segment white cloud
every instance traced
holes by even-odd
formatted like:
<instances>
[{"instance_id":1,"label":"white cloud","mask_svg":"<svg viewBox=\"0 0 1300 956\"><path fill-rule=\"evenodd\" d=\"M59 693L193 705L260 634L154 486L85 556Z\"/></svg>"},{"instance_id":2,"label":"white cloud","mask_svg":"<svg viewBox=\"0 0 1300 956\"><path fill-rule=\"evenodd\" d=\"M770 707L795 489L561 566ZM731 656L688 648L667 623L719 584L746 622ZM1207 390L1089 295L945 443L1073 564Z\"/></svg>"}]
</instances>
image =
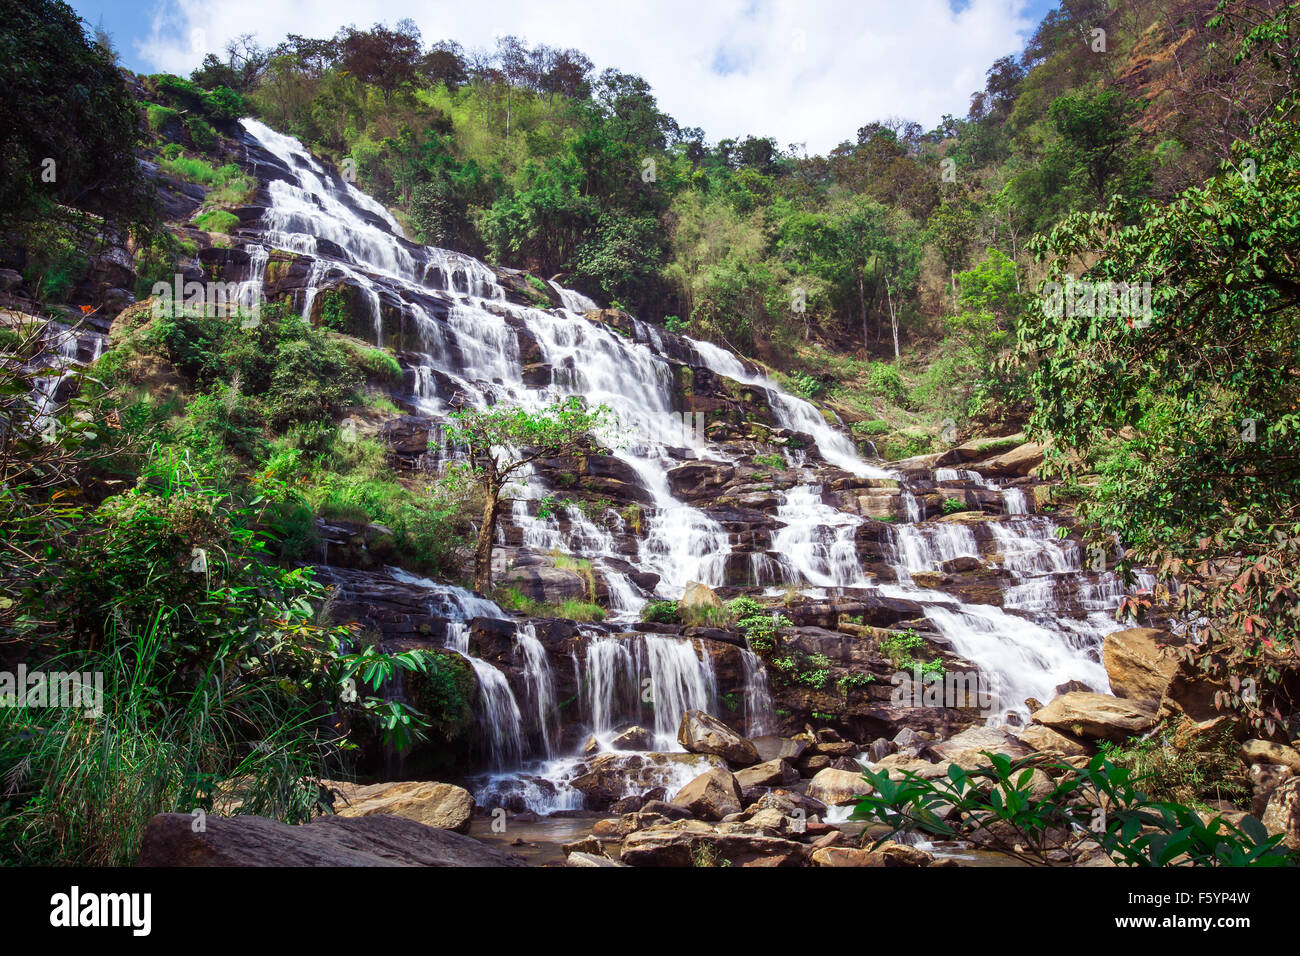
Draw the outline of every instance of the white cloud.
<instances>
[{"instance_id":1,"label":"white cloud","mask_svg":"<svg viewBox=\"0 0 1300 956\"><path fill-rule=\"evenodd\" d=\"M825 152L869 121L898 115L932 127L945 112L964 116L970 94L983 86L985 72L997 57L1020 50L1034 23L1024 14L1028 0L972 0L958 13L944 0L605 0L480 0L476 3L391 0L363 7L341 0L166 0L155 15L148 37L136 44L139 57L153 69L189 73L207 50L220 51L231 37L254 32L262 43L275 44L287 33L326 37L350 22L362 27L409 17L419 25L426 41L454 38L468 48L492 46L495 36L512 33L534 43L580 48L602 69L610 66L644 76L653 86L662 107L685 126L702 126L711 141L750 133L773 136L782 144L805 142L810 152Z\"/></svg>"}]
</instances>

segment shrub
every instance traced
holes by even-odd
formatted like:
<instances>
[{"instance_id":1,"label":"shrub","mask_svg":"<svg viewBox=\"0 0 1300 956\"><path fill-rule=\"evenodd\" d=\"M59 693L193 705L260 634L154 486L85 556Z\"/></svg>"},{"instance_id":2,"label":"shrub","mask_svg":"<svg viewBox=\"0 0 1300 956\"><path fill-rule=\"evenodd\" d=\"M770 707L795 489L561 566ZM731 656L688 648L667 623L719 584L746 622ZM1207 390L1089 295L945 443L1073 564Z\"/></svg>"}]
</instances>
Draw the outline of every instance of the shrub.
<instances>
[{"instance_id":1,"label":"shrub","mask_svg":"<svg viewBox=\"0 0 1300 956\"><path fill-rule=\"evenodd\" d=\"M646 622L666 624L673 624L678 623L678 601L658 601L648 603L642 608L640 617L642 621Z\"/></svg>"},{"instance_id":2,"label":"shrub","mask_svg":"<svg viewBox=\"0 0 1300 956\"><path fill-rule=\"evenodd\" d=\"M232 234L239 224L239 220L237 216L223 209L210 209L199 214L194 220L195 226L201 230L206 232L224 234Z\"/></svg>"}]
</instances>

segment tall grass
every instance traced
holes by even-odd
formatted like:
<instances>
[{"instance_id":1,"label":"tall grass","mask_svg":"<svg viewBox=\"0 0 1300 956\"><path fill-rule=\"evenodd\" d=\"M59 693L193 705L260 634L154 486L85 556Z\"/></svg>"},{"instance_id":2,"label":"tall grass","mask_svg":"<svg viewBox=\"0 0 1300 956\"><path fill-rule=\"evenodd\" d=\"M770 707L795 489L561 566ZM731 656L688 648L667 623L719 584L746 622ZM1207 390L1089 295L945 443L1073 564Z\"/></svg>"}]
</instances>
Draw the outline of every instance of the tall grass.
<instances>
[{"instance_id":1,"label":"tall grass","mask_svg":"<svg viewBox=\"0 0 1300 956\"><path fill-rule=\"evenodd\" d=\"M155 814L170 812L254 813L293 823L307 820L317 799L316 783L324 768L325 749L314 731L318 723L305 704L290 704L271 678L245 679L214 664L185 695L164 697L151 678L169 637L167 613L160 611L147 631L130 640L108 641L109 650L55 659L45 669L103 672L104 700L102 716L91 717L81 708L0 707L0 861L29 865L129 866L136 858L148 822Z\"/></svg>"}]
</instances>

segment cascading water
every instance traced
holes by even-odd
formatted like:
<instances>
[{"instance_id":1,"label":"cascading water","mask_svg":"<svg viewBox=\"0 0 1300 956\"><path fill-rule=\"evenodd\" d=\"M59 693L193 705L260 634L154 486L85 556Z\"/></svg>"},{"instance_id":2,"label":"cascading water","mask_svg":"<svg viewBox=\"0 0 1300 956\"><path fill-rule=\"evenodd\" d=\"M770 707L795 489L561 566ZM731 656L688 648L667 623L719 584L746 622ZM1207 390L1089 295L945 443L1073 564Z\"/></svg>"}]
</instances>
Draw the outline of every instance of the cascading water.
<instances>
[{"instance_id":1,"label":"cascading water","mask_svg":"<svg viewBox=\"0 0 1300 956\"><path fill-rule=\"evenodd\" d=\"M384 207L325 169L295 140L252 120L242 121L250 140L272 157L264 174L271 203L249 248L252 283L259 283L270 249L286 249L314 258L301 312L308 319L321 284L344 280L361 290L370 309L376 342L385 342L384 314L401 316L416 408L435 418L466 404L481 407L504 400L535 408L570 394L610 407L620 424L612 455L630 471L648 498L632 564L659 577L654 596L676 598L690 580L721 584L733 546L720 522L673 496L667 470L688 456L729 462L726 452L685 427L674 411L674 375L658 329L635 320L629 337L583 317L596 303L551 282L561 306L550 311L511 303L492 269L469 256L410 243ZM965 525L927 520L922 504L897 474L860 459L850 439L811 404L783 391L751 365L711 343L684 340L696 364L765 394L777 425L812 437L822 460L860 479L897 479L905 520L892 527L888 550L899 584L878 586L878 593L919 601L935 629L997 685L1000 716L1022 709L1024 696L1049 697L1062 680L1079 680L1102 689L1108 685L1096 653L1103 635L1116 626L1106 613L1121 591L1113 577L1082 572L1076 548L1056 541L1054 523L1033 514L1023 489L1000 489L1006 520L990 524L999 553L1015 583L1005 591L1005 608L961 603L945 592L916 586L912 573L938 570L953 558L980 558L980 542ZM621 726L652 716L656 747L675 750L677 724L687 708L717 711L717 685L710 659L690 641L660 636L591 639L583 661L574 656L583 712L602 747ZM799 485L781 490L771 550L750 555L755 585L822 588L869 587L854 546L863 518L826 505L821 482L807 472ZM628 536L618 515L594 518L568 507L562 520L538 517L537 506L548 490L534 474L511 513L527 547L586 557L605 580L616 618L633 619L650 595L619 569L628 565ZM527 745L519 703L501 671L470 657L480 682L480 718L494 765L522 762ZM554 680L537 635L522 629L516 637L516 658L523 670L525 707L536 712L543 752L556 747ZM526 779L525 802L536 809L579 805L567 783L576 768L572 759L555 758ZM771 726L770 698L761 661L746 651L746 722L751 734ZM462 622L475 617L506 617L494 604L460 590L439 586L435 613ZM542 384L523 375L524 345L551 371ZM936 472L935 480L997 488L977 472ZM1060 603L1058 583L1068 583L1085 618L1071 618ZM461 622L448 630L448 646L468 655L468 632ZM806 453L792 450L786 461L804 470ZM503 777L484 785L497 794Z\"/></svg>"}]
</instances>

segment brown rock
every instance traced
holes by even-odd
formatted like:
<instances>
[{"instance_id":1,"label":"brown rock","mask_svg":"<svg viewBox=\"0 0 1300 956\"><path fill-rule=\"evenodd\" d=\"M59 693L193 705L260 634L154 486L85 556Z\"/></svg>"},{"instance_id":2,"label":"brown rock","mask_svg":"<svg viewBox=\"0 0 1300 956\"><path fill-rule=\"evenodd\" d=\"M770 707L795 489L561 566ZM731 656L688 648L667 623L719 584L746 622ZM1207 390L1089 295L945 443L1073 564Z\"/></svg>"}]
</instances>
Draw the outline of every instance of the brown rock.
<instances>
[{"instance_id":1,"label":"brown rock","mask_svg":"<svg viewBox=\"0 0 1300 956\"><path fill-rule=\"evenodd\" d=\"M725 769L715 768L695 778L673 797L672 803L687 809L697 818L708 820L721 820L725 815L741 812L741 792L735 776Z\"/></svg>"},{"instance_id":2,"label":"brown rock","mask_svg":"<svg viewBox=\"0 0 1300 956\"><path fill-rule=\"evenodd\" d=\"M1292 851L1300 853L1300 778L1292 778L1276 788L1269 800L1262 821L1270 833L1280 833L1284 835L1283 844Z\"/></svg>"},{"instance_id":3,"label":"brown rock","mask_svg":"<svg viewBox=\"0 0 1300 956\"><path fill-rule=\"evenodd\" d=\"M1113 693L1118 697L1148 702L1153 710L1163 696L1178 667L1178 662L1163 653L1157 645L1168 636L1162 630L1147 628L1134 628L1108 634L1104 640L1103 659Z\"/></svg>"},{"instance_id":4,"label":"brown rock","mask_svg":"<svg viewBox=\"0 0 1300 956\"><path fill-rule=\"evenodd\" d=\"M292 826L248 814L227 818L207 816L203 832L193 831L194 816L184 813L160 814L149 820L136 865L150 867L211 866L341 867L346 866L527 866L521 858L462 834L429 827L404 817L379 814L356 818L322 816L305 825Z\"/></svg>"},{"instance_id":5,"label":"brown rock","mask_svg":"<svg viewBox=\"0 0 1300 956\"><path fill-rule=\"evenodd\" d=\"M678 734L678 741L688 752L717 755L736 765L751 765L759 762L757 751L752 743L712 716L700 710L688 710L683 715Z\"/></svg>"},{"instance_id":6,"label":"brown rock","mask_svg":"<svg viewBox=\"0 0 1300 956\"><path fill-rule=\"evenodd\" d=\"M1083 738L1121 741L1149 730L1155 723L1155 712L1135 702L1106 695L1075 691L1059 696L1045 707L1033 714L1033 720L1060 732L1074 734Z\"/></svg>"},{"instance_id":7,"label":"brown rock","mask_svg":"<svg viewBox=\"0 0 1300 956\"><path fill-rule=\"evenodd\" d=\"M468 833L475 805L474 797L462 787L444 783L411 781L360 786L348 783L326 783L329 788L338 792L340 798L335 803L335 811L342 818L362 817L378 814L389 814L404 817L434 828Z\"/></svg>"},{"instance_id":8,"label":"brown rock","mask_svg":"<svg viewBox=\"0 0 1300 956\"><path fill-rule=\"evenodd\" d=\"M807 795L829 806L847 805L856 803L856 798L871 791L871 785L858 773L827 768L817 773L809 783L807 789Z\"/></svg>"}]
</instances>

